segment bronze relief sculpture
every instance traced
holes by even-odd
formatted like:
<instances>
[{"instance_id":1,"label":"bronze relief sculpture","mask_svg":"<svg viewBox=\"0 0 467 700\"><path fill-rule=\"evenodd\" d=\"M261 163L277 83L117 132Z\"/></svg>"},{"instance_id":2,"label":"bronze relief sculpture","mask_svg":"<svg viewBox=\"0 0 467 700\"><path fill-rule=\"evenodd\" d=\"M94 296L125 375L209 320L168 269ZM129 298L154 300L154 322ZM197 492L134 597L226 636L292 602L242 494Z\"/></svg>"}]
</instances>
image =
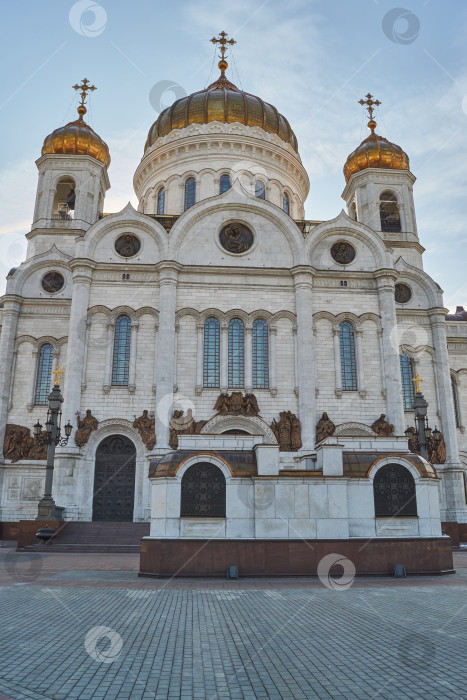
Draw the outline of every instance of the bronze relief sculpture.
<instances>
[{"instance_id":1,"label":"bronze relief sculpture","mask_svg":"<svg viewBox=\"0 0 467 700\"><path fill-rule=\"evenodd\" d=\"M329 419L327 412L323 412L322 416L318 422L316 428L316 442L318 443L327 437L333 435L335 431L336 427L334 423Z\"/></svg>"},{"instance_id":2,"label":"bronze relief sculpture","mask_svg":"<svg viewBox=\"0 0 467 700\"><path fill-rule=\"evenodd\" d=\"M380 437L388 437L394 435L394 426L386 421L386 414L381 414L379 418L371 425L371 429Z\"/></svg>"},{"instance_id":3,"label":"bronze relief sculpture","mask_svg":"<svg viewBox=\"0 0 467 700\"><path fill-rule=\"evenodd\" d=\"M77 422L78 426L75 436L75 441L77 445L81 448L88 442L90 435L92 431L97 430L98 424L98 420L92 416L90 409L87 409L85 417L82 420L78 412L77 418Z\"/></svg>"},{"instance_id":4,"label":"bronze relief sculpture","mask_svg":"<svg viewBox=\"0 0 467 700\"><path fill-rule=\"evenodd\" d=\"M206 420L195 421L192 414L192 409L188 408L186 416L183 410L174 410L169 426L170 428L170 433L169 444L172 449L176 450L178 447L178 436L183 434L188 435L199 434L204 426L207 422Z\"/></svg>"},{"instance_id":5,"label":"bronze relief sculpture","mask_svg":"<svg viewBox=\"0 0 467 700\"><path fill-rule=\"evenodd\" d=\"M35 437L31 436L29 428L15 424L7 424L4 441L3 451L5 459L9 459L13 463L22 459L39 460L45 460L47 457L48 441L47 431L42 431L39 437Z\"/></svg>"},{"instance_id":6,"label":"bronze relief sculpture","mask_svg":"<svg viewBox=\"0 0 467 700\"><path fill-rule=\"evenodd\" d=\"M345 265L345 264L349 264L354 260L356 253L355 248L349 243L345 241L340 241L333 244L331 248L331 255L335 262Z\"/></svg>"},{"instance_id":7,"label":"bronze relief sculpture","mask_svg":"<svg viewBox=\"0 0 467 700\"><path fill-rule=\"evenodd\" d=\"M56 293L62 289L64 285L64 278L62 274L55 271L51 271L46 274L42 279L42 286L45 291L51 294Z\"/></svg>"},{"instance_id":8,"label":"bronze relief sculpture","mask_svg":"<svg viewBox=\"0 0 467 700\"><path fill-rule=\"evenodd\" d=\"M251 248L254 239L251 231L245 224L234 222L223 227L220 233L219 239L221 244L224 249L231 253L237 254L245 252Z\"/></svg>"},{"instance_id":9,"label":"bronze relief sculpture","mask_svg":"<svg viewBox=\"0 0 467 700\"><path fill-rule=\"evenodd\" d=\"M280 451L292 452L300 449L302 445L301 436L301 425L297 416L290 411L282 411L279 415L279 421L273 420L270 426L278 442Z\"/></svg>"},{"instance_id":10,"label":"bronze relief sculpture","mask_svg":"<svg viewBox=\"0 0 467 700\"><path fill-rule=\"evenodd\" d=\"M242 392L232 392L232 394L224 393L220 394L213 409L224 416L228 414L235 415L255 416L259 415L259 409L257 400L255 395L251 393L243 395Z\"/></svg>"},{"instance_id":11,"label":"bronze relief sculpture","mask_svg":"<svg viewBox=\"0 0 467 700\"><path fill-rule=\"evenodd\" d=\"M147 411L145 408L142 415L134 420L133 427L137 429L143 442L148 450L152 450L156 442L155 427L155 418L150 418Z\"/></svg>"}]
</instances>

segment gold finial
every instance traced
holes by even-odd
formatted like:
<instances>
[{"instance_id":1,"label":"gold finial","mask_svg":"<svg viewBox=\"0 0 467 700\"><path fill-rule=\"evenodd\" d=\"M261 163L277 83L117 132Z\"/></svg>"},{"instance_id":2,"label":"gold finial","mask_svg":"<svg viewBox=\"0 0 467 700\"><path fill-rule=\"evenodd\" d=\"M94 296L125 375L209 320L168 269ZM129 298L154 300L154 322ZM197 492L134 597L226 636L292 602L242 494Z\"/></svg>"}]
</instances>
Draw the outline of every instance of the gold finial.
<instances>
[{"instance_id":1,"label":"gold finial","mask_svg":"<svg viewBox=\"0 0 467 700\"><path fill-rule=\"evenodd\" d=\"M227 39L227 33L222 30L219 34L219 38L213 37L211 41L214 45L219 44L221 53L219 56L221 60L219 62L218 66L221 71L222 76L224 76L225 71L229 65L225 59L225 55L227 48L227 44L232 46L237 43L234 39Z\"/></svg>"},{"instance_id":2,"label":"gold finial","mask_svg":"<svg viewBox=\"0 0 467 700\"><path fill-rule=\"evenodd\" d=\"M369 93L365 97L367 98L359 100L359 104L366 106L369 116L369 120L368 125L373 135L376 127L376 123L373 118L374 106L378 106L382 103L378 100L373 100L373 96Z\"/></svg>"},{"instance_id":3,"label":"gold finial","mask_svg":"<svg viewBox=\"0 0 467 700\"><path fill-rule=\"evenodd\" d=\"M84 115L87 111L85 104L87 96L87 91L93 91L97 89L94 85L90 85L88 78L83 78L81 85L77 84L74 85L73 88L78 91L81 91L81 101L77 111L80 116L81 121Z\"/></svg>"},{"instance_id":4,"label":"gold finial","mask_svg":"<svg viewBox=\"0 0 467 700\"><path fill-rule=\"evenodd\" d=\"M421 393L421 390L420 383L424 381L419 375L418 372L413 380L412 378L412 380L415 384L416 382L416 391L417 393Z\"/></svg>"},{"instance_id":5,"label":"gold finial","mask_svg":"<svg viewBox=\"0 0 467 700\"><path fill-rule=\"evenodd\" d=\"M60 380L59 382L60 376L60 375L64 375L64 371L61 370L61 366L59 365L58 365L56 370L54 370L53 369L52 374L56 375L56 380L55 378L54 386L60 386Z\"/></svg>"}]
</instances>

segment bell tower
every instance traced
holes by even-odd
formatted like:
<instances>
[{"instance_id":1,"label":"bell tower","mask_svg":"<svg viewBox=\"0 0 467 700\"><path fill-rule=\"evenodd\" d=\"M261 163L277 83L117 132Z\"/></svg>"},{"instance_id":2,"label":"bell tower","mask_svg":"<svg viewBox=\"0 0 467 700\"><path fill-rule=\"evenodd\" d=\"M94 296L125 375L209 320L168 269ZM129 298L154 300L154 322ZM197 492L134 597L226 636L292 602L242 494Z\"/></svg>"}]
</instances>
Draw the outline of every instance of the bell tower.
<instances>
[{"instance_id":1,"label":"bell tower","mask_svg":"<svg viewBox=\"0 0 467 700\"><path fill-rule=\"evenodd\" d=\"M88 92L97 90L86 78L80 83L72 87L80 92L80 103L78 107L78 119L55 130L44 141L41 157L36 161L39 173L36 201L32 229L57 229L86 230L97 221L100 212L102 212L105 194L110 186L107 170L110 164L109 147L100 137L83 119L87 111L85 104Z\"/></svg>"}]
</instances>

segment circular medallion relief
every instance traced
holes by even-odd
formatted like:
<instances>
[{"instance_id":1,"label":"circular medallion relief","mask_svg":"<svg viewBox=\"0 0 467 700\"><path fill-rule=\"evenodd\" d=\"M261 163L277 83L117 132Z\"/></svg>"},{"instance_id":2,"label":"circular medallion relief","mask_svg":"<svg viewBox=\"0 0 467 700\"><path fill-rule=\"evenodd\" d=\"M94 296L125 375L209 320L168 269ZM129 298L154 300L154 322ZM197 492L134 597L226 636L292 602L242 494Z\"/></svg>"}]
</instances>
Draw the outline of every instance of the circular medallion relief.
<instances>
[{"instance_id":1,"label":"circular medallion relief","mask_svg":"<svg viewBox=\"0 0 467 700\"><path fill-rule=\"evenodd\" d=\"M123 257L127 258L131 257L135 255L139 252L141 245L139 239L135 235L127 233L119 236L115 242L115 249L118 254Z\"/></svg>"},{"instance_id":2,"label":"circular medallion relief","mask_svg":"<svg viewBox=\"0 0 467 700\"><path fill-rule=\"evenodd\" d=\"M46 274L42 279L42 288L47 292L52 294L60 291L63 287L65 282L64 278L61 273L55 271L51 271Z\"/></svg>"},{"instance_id":3,"label":"circular medallion relief","mask_svg":"<svg viewBox=\"0 0 467 700\"><path fill-rule=\"evenodd\" d=\"M332 245L331 250L331 256L337 263L342 264L347 264L351 263L354 259L356 254L355 248L349 243L345 241L338 241Z\"/></svg>"},{"instance_id":4,"label":"circular medallion relief","mask_svg":"<svg viewBox=\"0 0 467 700\"><path fill-rule=\"evenodd\" d=\"M231 253L237 254L245 252L251 248L254 239L252 231L244 224L237 222L233 222L223 227L220 233L220 242L224 249Z\"/></svg>"},{"instance_id":5,"label":"circular medallion relief","mask_svg":"<svg viewBox=\"0 0 467 700\"><path fill-rule=\"evenodd\" d=\"M406 303L410 300L412 296L412 292L408 285L401 283L395 284L395 301L401 304Z\"/></svg>"}]
</instances>

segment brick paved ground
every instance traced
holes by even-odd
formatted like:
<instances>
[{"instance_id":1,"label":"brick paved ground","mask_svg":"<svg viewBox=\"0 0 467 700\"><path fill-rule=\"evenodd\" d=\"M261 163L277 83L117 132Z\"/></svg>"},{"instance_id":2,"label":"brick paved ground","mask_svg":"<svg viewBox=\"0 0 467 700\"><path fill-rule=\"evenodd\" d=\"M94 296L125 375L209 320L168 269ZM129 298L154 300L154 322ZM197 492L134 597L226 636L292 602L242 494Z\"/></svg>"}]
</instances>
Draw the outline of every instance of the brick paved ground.
<instances>
[{"instance_id":1,"label":"brick paved ground","mask_svg":"<svg viewBox=\"0 0 467 700\"><path fill-rule=\"evenodd\" d=\"M345 591L329 590L317 579L214 581L137 579L138 558L132 555L30 555L0 548L0 699L150 699L333 698L338 699L467 698L466 629L467 552L455 555L457 574L443 577L418 577L402 580L378 578L357 580Z\"/></svg>"}]
</instances>

